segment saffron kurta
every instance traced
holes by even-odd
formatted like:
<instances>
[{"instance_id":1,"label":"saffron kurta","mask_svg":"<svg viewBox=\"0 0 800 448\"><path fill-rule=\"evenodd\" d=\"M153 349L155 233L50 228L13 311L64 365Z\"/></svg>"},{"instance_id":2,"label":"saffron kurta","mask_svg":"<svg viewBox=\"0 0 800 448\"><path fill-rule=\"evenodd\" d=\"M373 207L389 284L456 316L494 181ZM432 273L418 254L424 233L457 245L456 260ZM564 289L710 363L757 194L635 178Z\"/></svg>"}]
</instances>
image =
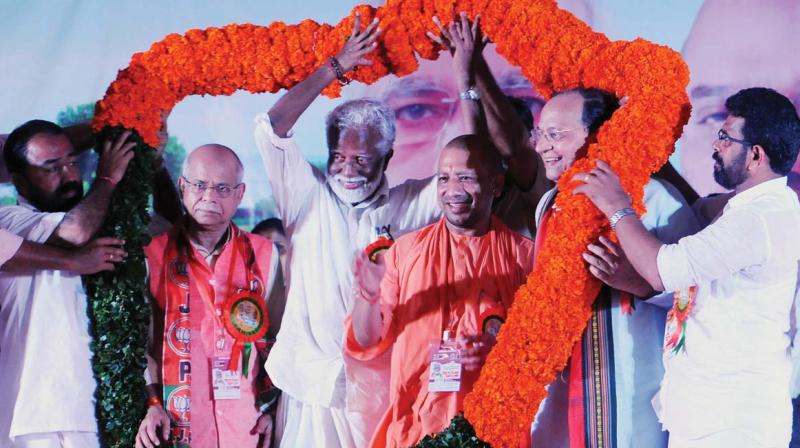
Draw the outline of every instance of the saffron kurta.
<instances>
[{"instance_id":1,"label":"saffron kurta","mask_svg":"<svg viewBox=\"0 0 800 448\"><path fill-rule=\"evenodd\" d=\"M385 334L374 347L361 348L355 340L351 323L347 323L346 352L355 359L368 361L391 349L391 372L389 382L390 406L372 438L371 447L406 447L415 443L428 434L440 431L448 425L453 416L463 409L463 398L471 389L479 373L463 371L460 392L428 393L429 346L440 341L443 330L448 329L457 336L481 335L484 317L489 312L504 315L513 300L516 290L533 266L533 242L513 232L493 217L490 232L478 237L457 235L450 232L444 220L399 238L386 255L387 272L381 284L381 306Z\"/></svg>"},{"instance_id":2,"label":"saffron kurta","mask_svg":"<svg viewBox=\"0 0 800 448\"><path fill-rule=\"evenodd\" d=\"M226 244L208 255L187 241L187 237L177 228L155 237L145 249L149 271L151 293L153 300L153 331L150 350L151 361L156 363L149 368L150 382L165 384L165 406L172 419L173 436L179 439L173 446L188 446L188 434L191 430L191 447L257 447L259 435L250 433L260 414L256 405L258 367L263 363L254 348L248 360L249 374L247 378L241 377L240 399L213 399L211 369L215 354L221 351L214 348L220 337L224 338L223 355L231 356L235 341L227 331L220 327L221 321L211 313L210 306L199 291L200 286L213 291L214 307L219 314L226 299L239 291L252 291L255 297L266 298L271 288L276 268L277 252L273 258L271 241L231 226ZM181 374L177 384L170 386L172 379L164 377L164 360L165 355L180 357ZM165 321L165 312L174 307L181 308L181 317L170 324ZM180 302L166 296L174 284L184 298ZM189 269L187 256L192 257L198 269ZM233 250L237 242L245 242L246 250ZM171 247L176 245L184 249L172 255ZM215 260L210 266L208 260Z\"/></svg>"}]
</instances>

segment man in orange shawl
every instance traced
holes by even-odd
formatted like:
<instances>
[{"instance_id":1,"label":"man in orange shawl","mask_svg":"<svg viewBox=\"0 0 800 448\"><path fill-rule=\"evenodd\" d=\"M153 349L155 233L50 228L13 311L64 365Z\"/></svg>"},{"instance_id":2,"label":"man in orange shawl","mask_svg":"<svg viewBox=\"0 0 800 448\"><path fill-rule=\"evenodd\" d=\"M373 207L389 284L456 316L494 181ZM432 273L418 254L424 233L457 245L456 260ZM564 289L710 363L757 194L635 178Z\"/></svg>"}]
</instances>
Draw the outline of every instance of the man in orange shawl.
<instances>
[{"instance_id":1,"label":"man in orange shawl","mask_svg":"<svg viewBox=\"0 0 800 448\"><path fill-rule=\"evenodd\" d=\"M272 418L269 414L269 394L260 394L267 382L262 378L265 353L263 339L270 323L267 298L274 282L278 257L270 240L241 230L231 221L244 195L243 167L236 153L228 147L211 144L199 147L188 156L178 183L186 212L184 222L155 237L144 250L149 272L149 289L153 313L148 355L148 409L137 434L136 448L150 448L156 446L207 448L231 447L254 448L261 445L259 438L270 439Z\"/></svg>"},{"instance_id":2,"label":"man in orange shawl","mask_svg":"<svg viewBox=\"0 0 800 448\"><path fill-rule=\"evenodd\" d=\"M512 231L491 215L492 200L502 192L504 174L499 157L489 142L475 135L465 135L452 140L441 152L437 171L438 200L444 216L440 221L399 238L378 263L372 263L362 254L355 263L356 301L347 325L346 353L357 360L369 361L391 349L390 404L370 443L373 447L413 445L426 435L443 430L457 413L463 410L463 399L478 378L479 372L518 287L532 268L533 242ZM432 355L445 331L454 336L461 351L462 375L458 392L433 392L429 390L429 374Z\"/></svg>"}]
</instances>

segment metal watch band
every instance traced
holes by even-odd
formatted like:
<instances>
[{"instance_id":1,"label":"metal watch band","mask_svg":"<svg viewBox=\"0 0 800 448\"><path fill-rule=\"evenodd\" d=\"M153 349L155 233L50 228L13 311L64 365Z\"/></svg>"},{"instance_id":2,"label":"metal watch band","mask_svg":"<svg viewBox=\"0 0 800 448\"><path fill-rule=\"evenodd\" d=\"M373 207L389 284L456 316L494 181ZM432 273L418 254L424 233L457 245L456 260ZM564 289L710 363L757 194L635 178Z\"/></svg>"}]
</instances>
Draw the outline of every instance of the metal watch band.
<instances>
[{"instance_id":1,"label":"metal watch band","mask_svg":"<svg viewBox=\"0 0 800 448\"><path fill-rule=\"evenodd\" d=\"M632 215L636 215L635 210L629 207L626 207L616 211L609 219L611 229L615 229L620 220L627 216Z\"/></svg>"}]
</instances>

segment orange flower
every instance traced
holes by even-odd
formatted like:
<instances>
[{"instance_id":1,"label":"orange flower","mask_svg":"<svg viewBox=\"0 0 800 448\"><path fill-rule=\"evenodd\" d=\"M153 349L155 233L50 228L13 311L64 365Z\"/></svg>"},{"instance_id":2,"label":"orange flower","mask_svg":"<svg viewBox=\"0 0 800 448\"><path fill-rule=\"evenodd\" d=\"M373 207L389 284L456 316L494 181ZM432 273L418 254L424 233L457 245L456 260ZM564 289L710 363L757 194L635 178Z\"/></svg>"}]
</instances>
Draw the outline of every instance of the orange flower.
<instances>
[{"instance_id":1,"label":"orange flower","mask_svg":"<svg viewBox=\"0 0 800 448\"><path fill-rule=\"evenodd\" d=\"M579 86L602 88L629 100L599 131L585 158L576 162L560 178L556 213L532 274L518 291L507 320L473 390L465 400L465 415L481 438L498 447L515 446L533 418L555 373L563 368L574 344L581 336L600 285L589 275L580 256L587 244L608 231L606 220L584 196L572 196L574 173L591 169L597 159L606 160L615 170L634 199L634 208L643 213L643 187L651 174L666 162L691 110L685 91L689 72L678 54L670 49L640 39L630 42L612 42L557 6L554 0L388 0L381 9L362 4L334 27L309 20L290 26L276 20L268 28L247 24L188 31L183 35L171 34L142 53L135 54L97 104L93 128L97 131L112 125L135 130L150 147L157 144L161 116L188 95L228 95L239 89L260 93L289 88L305 78L341 49L352 30L356 10L361 14L363 27L377 15L383 30L377 50L368 56L374 65L361 67L348 76L369 84L389 73L404 75L418 68L417 56L433 60L441 50L424 33L436 30L430 18L434 14L447 23L460 11L482 15L484 33L493 38L499 52L513 65L518 65L542 95L548 97L556 91ZM342 89L336 81L326 88L324 94L337 97Z\"/></svg>"}]
</instances>

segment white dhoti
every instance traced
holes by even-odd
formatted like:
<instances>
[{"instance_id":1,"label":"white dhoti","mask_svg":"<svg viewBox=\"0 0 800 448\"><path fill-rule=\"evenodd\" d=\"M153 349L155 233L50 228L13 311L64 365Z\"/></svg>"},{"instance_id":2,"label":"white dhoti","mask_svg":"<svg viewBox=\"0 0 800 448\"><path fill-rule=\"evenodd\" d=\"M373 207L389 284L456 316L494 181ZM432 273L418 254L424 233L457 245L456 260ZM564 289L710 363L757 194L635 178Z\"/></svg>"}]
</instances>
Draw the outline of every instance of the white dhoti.
<instances>
[{"instance_id":1,"label":"white dhoti","mask_svg":"<svg viewBox=\"0 0 800 448\"><path fill-rule=\"evenodd\" d=\"M99 441L96 433L88 432L56 432L52 433L42 433L25 435L16 437L11 445L15 448L99 448Z\"/></svg>"},{"instance_id":2,"label":"white dhoti","mask_svg":"<svg viewBox=\"0 0 800 448\"><path fill-rule=\"evenodd\" d=\"M275 443L280 448L310 447L321 448L360 448L367 445L357 445L353 438L346 410L342 408L334 408L311 404L306 404L293 398L285 392L281 395L278 405L275 426Z\"/></svg>"}]
</instances>

